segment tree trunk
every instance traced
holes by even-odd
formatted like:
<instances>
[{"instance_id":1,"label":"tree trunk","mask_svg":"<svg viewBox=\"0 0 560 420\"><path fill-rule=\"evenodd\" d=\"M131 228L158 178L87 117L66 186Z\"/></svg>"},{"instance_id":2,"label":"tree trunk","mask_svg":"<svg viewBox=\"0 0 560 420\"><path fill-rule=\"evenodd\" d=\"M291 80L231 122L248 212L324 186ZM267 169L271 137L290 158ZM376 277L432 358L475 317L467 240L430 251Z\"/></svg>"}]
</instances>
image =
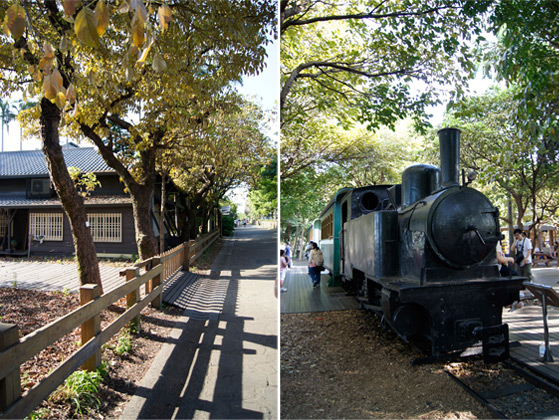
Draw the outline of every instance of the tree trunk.
<instances>
[{"instance_id":1,"label":"tree trunk","mask_svg":"<svg viewBox=\"0 0 560 420\"><path fill-rule=\"evenodd\" d=\"M52 182L60 199L65 212L70 222L75 250L78 263L78 269L80 284L97 284L100 288L101 293L103 293L98 261L95 246L89 229L86 225L87 217L83 198L78 193L67 169L60 144L58 130L61 117L59 108L44 97L41 102L41 135L43 142L43 151Z\"/></svg>"},{"instance_id":2,"label":"tree trunk","mask_svg":"<svg viewBox=\"0 0 560 420\"><path fill-rule=\"evenodd\" d=\"M144 186L136 186L131 189L129 186L129 190L133 199L133 211L136 235L136 239L139 255L141 260L145 260L158 254L158 244L154 234L152 219L152 204L153 188L148 188Z\"/></svg>"},{"instance_id":3,"label":"tree trunk","mask_svg":"<svg viewBox=\"0 0 560 420\"><path fill-rule=\"evenodd\" d=\"M162 172L161 196L160 216L159 221L159 234L160 238L159 240L159 244L160 256L165 250L165 237L164 232L165 228L164 226L164 222L166 203L166 197L165 178L165 174L166 173Z\"/></svg>"},{"instance_id":4,"label":"tree trunk","mask_svg":"<svg viewBox=\"0 0 560 420\"><path fill-rule=\"evenodd\" d=\"M122 179L128 190L133 200L133 210L137 247L140 259L144 260L157 255L158 245L154 232L152 221L152 197L154 192L155 178L155 172L156 148L153 147L139 153L141 172L140 179L137 181L128 169L116 156L112 148L104 144L102 139L98 136L92 128L84 124L80 124L81 130L88 138L92 140L99 150L106 163L116 171Z\"/></svg>"}]
</instances>

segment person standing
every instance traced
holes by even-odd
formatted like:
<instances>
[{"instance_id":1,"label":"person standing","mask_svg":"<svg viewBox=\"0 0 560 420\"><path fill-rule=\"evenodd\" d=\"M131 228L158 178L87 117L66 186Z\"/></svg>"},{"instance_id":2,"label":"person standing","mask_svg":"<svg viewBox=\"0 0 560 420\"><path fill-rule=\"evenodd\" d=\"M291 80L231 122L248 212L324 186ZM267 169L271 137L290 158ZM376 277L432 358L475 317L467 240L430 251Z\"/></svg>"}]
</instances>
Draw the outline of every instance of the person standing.
<instances>
[{"instance_id":1,"label":"person standing","mask_svg":"<svg viewBox=\"0 0 560 420\"><path fill-rule=\"evenodd\" d=\"M322 252L318 247L315 242L310 242L311 248L309 255L309 261L308 265L309 269L309 274L312 280L314 289L320 287L320 276L323 269L324 260Z\"/></svg>"},{"instance_id":2,"label":"person standing","mask_svg":"<svg viewBox=\"0 0 560 420\"><path fill-rule=\"evenodd\" d=\"M291 248L289 242L286 242L285 248L284 248L286 260L287 260L287 267L290 268L291 268Z\"/></svg>"},{"instance_id":3,"label":"person standing","mask_svg":"<svg viewBox=\"0 0 560 420\"><path fill-rule=\"evenodd\" d=\"M515 240L511 247L511 251L516 250L515 263L516 261L516 271L518 271L521 277L526 277L531 282L533 277L531 269L532 261L532 251L533 247L531 241L521 229L517 228L514 231Z\"/></svg>"},{"instance_id":4,"label":"person standing","mask_svg":"<svg viewBox=\"0 0 560 420\"><path fill-rule=\"evenodd\" d=\"M280 291L283 292L287 292L287 289L283 287L284 281L286 276L287 268L288 270L288 265L284 250L280 250Z\"/></svg>"}]
</instances>

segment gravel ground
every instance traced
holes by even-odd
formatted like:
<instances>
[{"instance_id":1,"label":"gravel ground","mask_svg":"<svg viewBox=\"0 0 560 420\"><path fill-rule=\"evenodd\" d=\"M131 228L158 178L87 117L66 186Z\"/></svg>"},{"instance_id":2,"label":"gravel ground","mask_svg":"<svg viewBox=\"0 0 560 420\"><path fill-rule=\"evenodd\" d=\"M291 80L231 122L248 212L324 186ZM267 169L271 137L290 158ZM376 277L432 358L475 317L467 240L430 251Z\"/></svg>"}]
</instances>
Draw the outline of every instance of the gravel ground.
<instances>
[{"instance_id":1,"label":"gravel ground","mask_svg":"<svg viewBox=\"0 0 560 420\"><path fill-rule=\"evenodd\" d=\"M494 416L483 407L448 376L444 369L444 364L435 364L412 367L411 360L423 356L389 331L383 331L377 318L367 311L351 310L304 314L285 314L281 316L281 418L292 419L336 418L449 419L490 419Z\"/></svg>"}]
</instances>

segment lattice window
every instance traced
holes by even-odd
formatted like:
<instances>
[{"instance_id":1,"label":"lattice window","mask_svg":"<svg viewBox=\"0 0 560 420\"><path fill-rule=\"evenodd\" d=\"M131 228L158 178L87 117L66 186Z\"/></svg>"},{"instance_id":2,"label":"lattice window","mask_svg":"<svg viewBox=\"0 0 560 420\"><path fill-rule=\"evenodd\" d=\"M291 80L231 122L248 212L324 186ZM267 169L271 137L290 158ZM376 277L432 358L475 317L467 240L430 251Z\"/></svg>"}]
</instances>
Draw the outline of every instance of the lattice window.
<instances>
[{"instance_id":1,"label":"lattice window","mask_svg":"<svg viewBox=\"0 0 560 420\"><path fill-rule=\"evenodd\" d=\"M53 241L63 241L63 213L30 213L30 234L36 237L40 236L44 236L44 240Z\"/></svg>"},{"instance_id":2,"label":"lattice window","mask_svg":"<svg viewBox=\"0 0 560 420\"><path fill-rule=\"evenodd\" d=\"M2 238L6 235L7 231L8 211L7 209L0 209L0 238Z\"/></svg>"},{"instance_id":3,"label":"lattice window","mask_svg":"<svg viewBox=\"0 0 560 420\"><path fill-rule=\"evenodd\" d=\"M122 242L122 213L94 213L92 214L88 214L88 220L90 227L90 231L93 238L94 242Z\"/></svg>"},{"instance_id":4,"label":"lattice window","mask_svg":"<svg viewBox=\"0 0 560 420\"><path fill-rule=\"evenodd\" d=\"M333 237L333 222L334 218L332 212L331 214L326 217L326 218L322 220L321 229L321 240L328 239Z\"/></svg>"}]
</instances>

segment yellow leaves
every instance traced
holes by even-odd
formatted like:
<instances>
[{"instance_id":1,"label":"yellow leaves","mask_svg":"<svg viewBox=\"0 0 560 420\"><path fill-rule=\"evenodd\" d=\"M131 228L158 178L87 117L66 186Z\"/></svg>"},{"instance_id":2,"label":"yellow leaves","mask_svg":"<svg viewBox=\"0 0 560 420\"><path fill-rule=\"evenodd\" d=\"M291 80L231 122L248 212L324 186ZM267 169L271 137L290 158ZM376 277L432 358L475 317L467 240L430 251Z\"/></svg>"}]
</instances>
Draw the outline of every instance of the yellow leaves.
<instances>
[{"instance_id":1,"label":"yellow leaves","mask_svg":"<svg viewBox=\"0 0 560 420\"><path fill-rule=\"evenodd\" d=\"M145 61L152 46L153 42L153 40L148 46L148 47L143 50L142 53L137 61L137 64L141 66L143 65Z\"/></svg>"},{"instance_id":2,"label":"yellow leaves","mask_svg":"<svg viewBox=\"0 0 560 420\"><path fill-rule=\"evenodd\" d=\"M69 39L65 36L63 36L60 43L59 48L62 52L66 52L70 50L72 47L72 45Z\"/></svg>"},{"instance_id":3,"label":"yellow leaves","mask_svg":"<svg viewBox=\"0 0 560 420\"><path fill-rule=\"evenodd\" d=\"M97 4L95 11L95 15L97 18L97 25L96 27L99 38L104 34L106 30L109 25L109 11L106 5L104 0L100 0Z\"/></svg>"},{"instance_id":4,"label":"yellow leaves","mask_svg":"<svg viewBox=\"0 0 560 420\"><path fill-rule=\"evenodd\" d=\"M161 56L160 52L156 52L153 59L152 66L155 72L162 73L166 70L167 66L166 63Z\"/></svg>"},{"instance_id":5,"label":"yellow leaves","mask_svg":"<svg viewBox=\"0 0 560 420\"><path fill-rule=\"evenodd\" d=\"M45 75L43 85L43 92L45 97L50 100L54 100L62 87L62 78L57 68L51 74Z\"/></svg>"},{"instance_id":6,"label":"yellow leaves","mask_svg":"<svg viewBox=\"0 0 560 420\"><path fill-rule=\"evenodd\" d=\"M144 21L141 17L141 13L137 12L134 17L132 21L132 28L131 28L133 43L136 47L140 48L145 41L144 26Z\"/></svg>"},{"instance_id":7,"label":"yellow leaves","mask_svg":"<svg viewBox=\"0 0 560 420\"><path fill-rule=\"evenodd\" d=\"M172 18L172 12L169 6L168 6L164 4L158 8L158 17L162 33L168 28L168 24L171 22Z\"/></svg>"},{"instance_id":8,"label":"yellow leaves","mask_svg":"<svg viewBox=\"0 0 560 420\"><path fill-rule=\"evenodd\" d=\"M97 48L99 45L99 36L97 30L98 19L97 18L95 12L85 6L78 14L76 17L74 27L76 35L81 42L93 48Z\"/></svg>"},{"instance_id":9,"label":"yellow leaves","mask_svg":"<svg viewBox=\"0 0 560 420\"><path fill-rule=\"evenodd\" d=\"M65 0L63 1L63 5L64 11L66 16L73 16L76 10L78 3L79 0Z\"/></svg>"},{"instance_id":10,"label":"yellow leaves","mask_svg":"<svg viewBox=\"0 0 560 420\"><path fill-rule=\"evenodd\" d=\"M44 57L47 58L51 58L51 59L55 57L55 51L51 44L45 43L43 47L44 51Z\"/></svg>"},{"instance_id":11,"label":"yellow leaves","mask_svg":"<svg viewBox=\"0 0 560 420\"><path fill-rule=\"evenodd\" d=\"M34 81L40 82L43 79L42 74L39 68L36 67L38 66L33 65L29 65L27 69Z\"/></svg>"},{"instance_id":12,"label":"yellow leaves","mask_svg":"<svg viewBox=\"0 0 560 420\"><path fill-rule=\"evenodd\" d=\"M65 94L61 91L59 91L56 96L55 99L55 103L59 109L63 109L65 105L67 99Z\"/></svg>"},{"instance_id":13,"label":"yellow leaves","mask_svg":"<svg viewBox=\"0 0 560 420\"><path fill-rule=\"evenodd\" d=\"M4 31L6 35L10 35L16 40L20 38L23 34L25 30L26 24L25 10L22 6L16 3L8 8L5 15L4 20Z\"/></svg>"},{"instance_id":14,"label":"yellow leaves","mask_svg":"<svg viewBox=\"0 0 560 420\"><path fill-rule=\"evenodd\" d=\"M67 90L66 95L66 97L68 101L70 104L74 104L76 99L76 95L75 90L73 84L70 84L70 85Z\"/></svg>"},{"instance_id":15,"label":"yellow leaves","mask_svg":"<svg viewBox=\"0 0 560 420\"><path fill-rule=\"evenodd\" d=\"M95 12L87 7L83 7L77 15L75 19L74 28L77 37L82 43L93 48L99 47L100 43L100 38L106 31L109 25L110 17L109 9L104 0L99 0L96 5Z\"/></svg>"}]
</instances>

